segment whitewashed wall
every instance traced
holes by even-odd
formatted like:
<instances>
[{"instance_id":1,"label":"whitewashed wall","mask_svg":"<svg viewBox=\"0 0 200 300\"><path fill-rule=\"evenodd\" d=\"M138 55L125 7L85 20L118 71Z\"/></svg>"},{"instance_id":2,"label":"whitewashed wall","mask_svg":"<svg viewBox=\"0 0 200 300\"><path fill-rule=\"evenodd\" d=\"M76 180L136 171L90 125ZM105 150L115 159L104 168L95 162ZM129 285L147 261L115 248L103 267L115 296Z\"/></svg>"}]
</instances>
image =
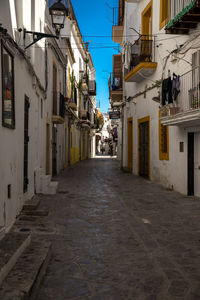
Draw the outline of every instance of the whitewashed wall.
<instances>
[{"instance_id":1,"label":"whitewashed wall","mask_svg":"<svg viewBox=\"0 0 200 300\"><path fill-rule=\"evenodd\" d=\"M158 89L154 89L146 93L146 100L143 95L134 99L124 109L124 134L123 147L124 147L123 164L126 168L128 159L127 154L128 145L127 138L127 119L133 116L133 173L137 175L138 169L138 129L137 120L146 116L150 116L151 168L151 179L173 189L185 194L187 193L187 134L190 129L185 130L184 128L174 127L169 127L169 161L163 161L159 160L158 112L159 110L159 104L153 101L152 98L158 95ZM170 70L170 75L174 72L180 75L191 69L190 65L194 49L185 53L184 60L180 59L173 61L169 58L164 69L164 60L168 54L188 40L194 38L194 33L188 36L174 35L169 35L165 34L164 27L160 32L159 27L160 9L159 5L160 1L153 1L153 32L156 36L156 61L158 65L157 69L153 75L147 79L143 79L140 83L124 83L124 96L128 97L133 96L139 92L144 90L146 86L150 87L156 80L160 80L164 73L164 77L168 77L168 70ZM134 27L137 31L141 32L141 13L147 5L149 1L143 0L136 4L126 3L124 37L124 43L128 41L132 43L136 36L130 37L131 34L135 35L134 31L129 28ZM199 184L200 176L200 172L197 168L200 160L199 148L200 142L200 136L196 132L195 139L196 150L195 161L195 194L200 196ZM180 142L184 142L184 153L179 152ZM189 63L185 62L186 59Z\"/></svg>"}]
</instances>

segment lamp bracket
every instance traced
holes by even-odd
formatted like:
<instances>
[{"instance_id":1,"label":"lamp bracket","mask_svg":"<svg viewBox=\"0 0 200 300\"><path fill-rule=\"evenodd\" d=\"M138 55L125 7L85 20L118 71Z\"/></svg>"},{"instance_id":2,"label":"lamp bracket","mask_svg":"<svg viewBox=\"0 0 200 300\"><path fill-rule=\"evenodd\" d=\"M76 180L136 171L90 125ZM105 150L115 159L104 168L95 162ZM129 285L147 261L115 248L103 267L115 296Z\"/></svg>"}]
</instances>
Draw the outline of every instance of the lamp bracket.
<instances>
[{"instance_id":1,"label":"lamp bracket","mask_svg":"<svg viewBox=\"0 0 200 300\"><path fill-rule=\"evenodd\" d=\"M25 47L25 51L27 49L34 44L43 38L54 38L58 39L59 37L55 35L38 32L28 31L27 32L24 28L24 41L27 33L28 34L32 35L33 39L33 42L29 44L29 45Z\"/></svg>"}]
</instances>

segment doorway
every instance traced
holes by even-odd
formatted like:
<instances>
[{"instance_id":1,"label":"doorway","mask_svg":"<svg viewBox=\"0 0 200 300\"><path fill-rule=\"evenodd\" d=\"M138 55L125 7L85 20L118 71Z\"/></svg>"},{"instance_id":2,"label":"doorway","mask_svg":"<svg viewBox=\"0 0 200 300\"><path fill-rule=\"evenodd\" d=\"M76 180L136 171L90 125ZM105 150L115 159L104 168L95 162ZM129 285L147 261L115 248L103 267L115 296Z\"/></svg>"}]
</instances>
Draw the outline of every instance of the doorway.
<instances>
[{"instance_id":1,"label":"doorway","mask_svg":"<svg viewBox=\"0 0 200 300\"><path fill-rule=\"evenodd\" d=\"M52 176L56 176L57 174L57 127L56 129L55 124L53 124L52 133Z\"/></svg>"},{"instance_id":2,"label":"doorway","mask_svg":"<svg viewBox=\"0 0 200 300\"><path fill-rule=\"evenodd\" d=\"M27 192L28 188L28 182L29 184L28 175L28 152L29 134L29 107L30 109L29 99L26 95L25 97L24 108L24 167L23 184L23 189L24 193Z\"/></svg>"},{"instance_id":3,"label":"doorway","mask_svg":"<svg viewBox=\"0 0 200 300\"><path fill-rule=\"evenodd\" d=\"M127 125L128 131L127 129L128 135L128 168L132 173L133 167L133 120L134 119L130 118L129 117Z\"/></svg>"},{"instance_id":4,"label":"doorway","mask_svg":"<svg viewBox=\"0 0 200 300\"><path fill-rule=\"evenodd\" d=\"M138 170L139 176L150 179L150 132L149 134L150 128L150 122L149 117L137 121L139 122L138 123L138 136L139 134L138 141L139 150L138 161Z\"/></svg>"},{"instance_id":5,"label":"doorway","mask_svg":"<svg viewBox=\"0 0 200 300\"><path fill-rule=\"evenodd\" d=\"M46 126L46 175L50 175L50 124L47 123Z\"/></svg>"},{"instance_id":6,"label":"doorway","mask_svg":"<svg viewBox=\"0 0 200 300\"><path fill-rule=\"evenodd\" d=\"M188 196L193 196L194 194L194 132L190 132L192 133L188 133Z\"/></svg>"}]
</instances>

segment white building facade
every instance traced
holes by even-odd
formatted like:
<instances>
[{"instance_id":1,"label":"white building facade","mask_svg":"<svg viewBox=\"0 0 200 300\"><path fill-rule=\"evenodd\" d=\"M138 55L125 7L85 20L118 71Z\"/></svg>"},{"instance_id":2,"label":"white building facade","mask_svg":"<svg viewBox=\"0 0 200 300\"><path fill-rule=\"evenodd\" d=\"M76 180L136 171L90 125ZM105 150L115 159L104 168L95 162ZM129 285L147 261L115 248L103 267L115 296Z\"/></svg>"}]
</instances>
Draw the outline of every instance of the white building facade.
<instances>
[{"instance_id":1,"label":"white building facade","mask_svg":"<svg viewBox=\"0 0 200 300\"><path fill-rule=\"evenodd\" d=\"M73 69L77 80L79 76L79 59L87 56L86 49L82 41L82 51L76 52L80 44L73 40L73 36L77 36L77 32L73 32L75 25L75 15L69 14L66 20L66 29L72 38L62 34L62 29L58 38L43 38L32 46L28 47L33 41L32 31L55 36L55 31L52 25L47 1L43 0L3 0L0 4L0 18L2 25L0 29L1 50L0 55L0 93L1 97L0 114L0 136L1 140L0 153L0 229L9 230L22 208L25 201L31 199L36 193L51 194L56 193L58 186L56 181L51 178L55 176L69 164L75 163L73 145L81 148L85 158L93 155L89 152L95 138L90 134L95 127L94 122L96 85L92 95L87 96L92 105L86 108L92 115L90 120L79 118L78 112L70 108L70 99L75 100L70 94L70 77ZM85 149L81 144L81 128L89 140L85 140ZM90 56L89 71L93 72L94 67ZM76 92L77 107L81 105ZM77 133L71 129L76 126ZM80 151L76 156L81 159ZM67 1L67 5L72 4Z\"/></svg>"},{"instance_id":2,"label":"white building facade","mask_svg":"<svg viewBox=\"0 0 200 300\"><path fill-rule=\"evenodd\" d=\"M199 1L175 1L171 0L147 1L135 1L120 1L120 11L123 21L113 28L113 40L122 46L123 95L121 99L122 113L122 135L123 141L121 149L122 161L122 166L129 169L133 173L160 183L168 188L178 191L184 194L200 196L199 182L200 178L199 132L200 128L199 115L199 53L200 46L198 18Z\"/></svg>"}]
</instances>

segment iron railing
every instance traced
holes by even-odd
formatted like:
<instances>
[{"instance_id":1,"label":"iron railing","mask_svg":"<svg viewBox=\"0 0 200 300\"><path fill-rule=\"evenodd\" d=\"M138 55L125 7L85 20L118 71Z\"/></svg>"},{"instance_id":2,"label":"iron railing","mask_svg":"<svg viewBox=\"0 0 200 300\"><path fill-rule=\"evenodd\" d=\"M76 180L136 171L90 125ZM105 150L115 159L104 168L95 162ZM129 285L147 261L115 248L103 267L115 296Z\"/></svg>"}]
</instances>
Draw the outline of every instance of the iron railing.
<instances>
[{"instance_id":1,"label":"iron railing","mask_svg":"<svg viewBox=\"0 0 200 300\"><path fill-rule=\"evenodd\" d=\"M57 91L53 91L53 115L57 115L57 103L58 95Z\"/></svg>"},{"instance_id":2,"label":"iron railing","mask_svg":"<svg viewBox=\"0 0 200 300\"><path fill-rule=\"evenodd\" d=\"M89 81L89 77L87 73L85 72L87 71L79 71L79 80L82 80L82 83L87 84L88 87Z\"/></svg>"},{"instance_id":3,"label":"iron railing","mask_svg":"<svg viewBox=\"0 0 200 300\"><path fill-rule=\"evenodd\" d=\"M113 25L116 26L121 26L123 25L124 15L125 6L124 5L124 0L119 0L119 5L118 7L114 7L113 10Z\"/></svg>"},{"instance_id":4,"label":"iron railing","mask_svg":"<svg viewBox=\"0 0 200 300\"><path fill-rule=\"evenodd\" d=\"M180 77L180 92L178 96L176 101L174 101L174 106L172 107L164 106L161 110L161 116L164 117L170 116L172 115L176 115L181 112L189 112L194 111L198 109L200 109L200 67L198 66L187 72Z\"/></svg>"},{"instance_id":5,"label":"iron railing","mask_svg":"<svg viewBox=\"0 0 200 300\"><path fill-rule=\"evenodd\" d=\"M169 3L170 19L171 20L172 20L180 13L186 9L190 7L190 5L192 5L197 1L193 0L170 0Z\"/></svg>"},{"instance_id":6,"label":"iron railing","mask_svg":"<svg viewBox=\"0 0 200 300\"><path fill-rule=\"evenodd\" d=\"M142 62L154 62L155 60L155 38L151 35L141 35L138 40L136 40L134 44L131 47L131 52L130 69L129 71L133 69L135 67Z\"/></svg>"},{"instance_id":7,"label":"iron railing","mask_svg":"<svg viewBox=\"0 0 200 300\"><path fill-rule=\"evenodd\" d=\"M96 81L94 80L89 80L89 93L92 97L92 95L95 96L96 94Z\"/></svg>"},{"instance_id":8,"label":"iron railing","mask_svg":"<svg viewBox=\"0 0 200 300\"><path fill-rule=\"evenodd\" d=\"M112 91L118 90L122 89L123 85L123 80L122 73L117 76L116 74L114 78L113 76L113 82L111 87L112 89Z\"/></svg>"}]
</instances>

